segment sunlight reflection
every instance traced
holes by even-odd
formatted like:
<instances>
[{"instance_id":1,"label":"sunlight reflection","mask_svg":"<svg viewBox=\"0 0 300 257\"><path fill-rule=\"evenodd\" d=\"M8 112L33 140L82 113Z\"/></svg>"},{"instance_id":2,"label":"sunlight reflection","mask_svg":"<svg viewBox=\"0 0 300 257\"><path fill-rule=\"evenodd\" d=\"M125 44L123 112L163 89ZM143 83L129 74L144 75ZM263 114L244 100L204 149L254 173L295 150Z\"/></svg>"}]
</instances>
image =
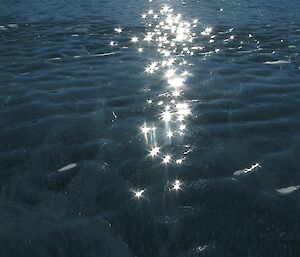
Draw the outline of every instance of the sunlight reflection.
<instances>
[{"instance_id":1,"label":"sunlight reflection","mask_svg":"<svg viewBox=\"0 0 300 257\"><path fill-rule=\"evenodd\" d=\"M169 189L173 191L177 191L181 190L181 188L182 182L181 184L180 180L176 179L178 180L176 180L172 183L172 187Z\"/></svg>"},{"instance_id":2,"label":"sunlight reflection","mask_svg":"<svg viewBox=\"0 0 300 257\"><path fill-rule=\"evenodd\" d=\"M158 160L165 165L182 165L192 148L182 144L184 136L187 132L187 119L192 116L192 107L191 102L183 97L188 85L187 79L192 75L189 68L188 58L194 55L196 51L202 50L203 46L193 45L196 34L193 30L199 23L198 19L192 19L190 22L184 19L180 13L175 13L173 9L168 5L164 5L159 9L148 9L141 17L146 29L145 34L139 37L144 39L140 42L137 36L131 38L131 42L135 43L139 42L140 46L137 48L137 52L147 54L150 49L154 51L154 56L144 69L145 74L160 79L162 82L161 92L154 97L146 100L148 108L154 109L158 115L155 115L155 119L151 121L152 127L146 123L140 126L141 133L144 137L148 150L148 157L154 160ZM207 27L202 34L208 37L207 41L212 39L212 28ZM172 186L172 190L179 191L181 188L181 182L177 179ZM140 198L144 191L140 191Z\"/></svg>"},{"instance_id":3,"label":"sunlight reflection","mask_svg":"<svg viewBox=\"0 0 300 257\"><path fill-rule=\"evenodd\" d=\"M116 31L114 32L121 33L123 31L122 28L119 27L114 29Z\"/></svg>"},{"instance_id":4,"label":"sunlight reflection","mask_svg":"<svg viewBox=\"0 0 300 257\"><path fill-rule=\"evenodd\" d=\"M164 76L163 76L170 88L168 92L159 95L159 97L165 97L165 99L157 101L157 106L162 108L160 115L161 120L166 123L164 127L160 127L159 132L165 129L165 137L170 140L164 142L168 145L171 144L170 139L185 135L186 125L182 123L185 121L186 117L192 114L191 107L181 96L183 93L187 77L191 75L187 69L181 69L188 63L183 57L194 55L191 44L193 42L195 35L190 29L197 26L199 20L195 19L190 22L183 19L180 13L176 13L167 5L163 5L157 13L154 9L149 9L146 14L142 14L142 19L147 19L146 27L148 27L144 37L144 41L155 46L160 57L153 61L145 67L145 73L150 74L156 73L158 70L163 69ZM158 156L160 148L155 145L150 151L149 156L154 157ZM148 141L149 128L144 124L141 129L145 137L147 145ZM162 157L162 163L167 164L171 163L172 159L170 154L166 154ZM183 158L174 159L174 163L179 164L183 164ZM205 35L210 35L212 28L205 29ZM154 101L148 99L146 103L150 104ZM183 154L187 153L185 148ZM155 140L152 144L156 145ZM159 133L160 137L163 134Z\"/></svg>"},{"instance_id":5,"label":"sunlight reflection","mask_svg":"<svg viewBox=\"0 0 300 257\"><path fill-rule=\"evenodd\" d=\"M165 155L163 159L163 163L166 164L170 163L171 159L171 157L168 153L167 155Z\"/></svg>"},{"instance_id":6,"label":"sunlight reflection","mask_svg":"<svg viewBox=\"0 0 300 257\"><path fill-rule=\"evenodd\" d=\"M162 119L166 122L170 122L172 118L172 115L170 111L164 111L162 114Z\"/></svg>"},{"instance_id":7,"label":"sunlight reflection","mask_svg":"<svg viewBox=\"0 0 300 257\"><path fill-rule=\"evenodd\" d=\"M131 42L135 43L138 42L138 37L132 37L131 40Z\"/></svg>"},{"instance_id":8,"label":"sunlight reflection","mask_svg":"<svg viewBox=\"0 0 300 257\"><path fill-rule=\"evenodd\" d=\"M155 146L150 150L149 156L154 157L158 155L159 151L160 148Z\"/></svg>"},{"instance_id":9,"label":"sunlight reflection","mask_svg":"<svg viewBox=\"0 0 300 257\"><path fill-rule=\"evenodd\" d=\"M194 55L202 57L204 61L209 56L224 52L228 49L243 49L250 39L255 46L255 50L260 49L259 42L248 31L242 41L232 27L221 32L209 25L202 26L198 19L187 20L183 16L168 5L156 6L152 3L150 8L140 15L145 29L142 34L131 35L130 40L134 48L141 56L145 56L144 76L150 76L145 87L152 95L146 100L144 109L149 111L150 115L146 117L144 124L139 124L140 136L144 140L148 154L145 159L158 163L164 168L175 166L181 168L188 164L188 156L193 150L193 146L185 143L191 133L189 124L189 120L194 118L193 110L194 104L199 99L188 99L190 78L194 75L190 72L193 63L190 63ZM255 164L248 168L237 171L233 175L246 174L258 169L260 164ZM172 185L169 190L178 191L182 190L182 183L178 179L167 185ZM139 199L143 197L145 190L132 190L135 199ZM112 47L117 47L119 43L112 40L108 43ZM119 34L123 32L122 27L117 27L113 30ZM224 8L219 8L221 13Z\"/></svg>"},{"instance_id":10,"label":"sunlight reflection","mask_svg":"<svg viewBox=\"0 0 300 257\"><path fill-rule=\"evenodd\" d=\"M143 192L144 194L145 190L132 190L133 196L135 199L139 199L143 197Z\"/></svg>"}]
</instances>

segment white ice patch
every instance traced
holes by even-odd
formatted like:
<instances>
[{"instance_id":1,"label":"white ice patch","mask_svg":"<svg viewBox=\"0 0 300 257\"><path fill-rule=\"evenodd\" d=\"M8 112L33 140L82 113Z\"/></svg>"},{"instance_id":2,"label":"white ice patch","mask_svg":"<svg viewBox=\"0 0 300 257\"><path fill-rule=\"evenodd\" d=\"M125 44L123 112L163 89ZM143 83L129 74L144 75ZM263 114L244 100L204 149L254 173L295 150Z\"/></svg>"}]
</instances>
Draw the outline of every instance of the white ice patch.
<instances>
[{"instance_id":1,"label":"white ice patch","mask_svg":"<svg viewBox=\"0 0 300 257\"><path fill-rule=\"evenodd\" d=\"M69 164L59 169L58 172L62 172L76 167L78 165L76 163L73 163Z\"/></svg>"},{"instance_id":2,"label":"white ice patch","mask_svg":"<svg viewBox=\"0 0 300 257\"><path fill-rule=\"evenodd\" d=\"M295 191L299 188L298 184L297 186L292 186L284 188L276 189L277 192L281 194L289 194Z\"/></svg>"},{"instance_id":3,"label":"white ice patch","mask_svg":"<svg viewBox=\"0 0 300 257\"><path fill-rule=\"evenodd\" d=\"M49 60L61 60L63 58L59 57L54 57L52 58L47 59Z\"/></svg>"},{"instance_id":4,"label":"white ice patch","mask_svg":"<svg viewBox=\"0 0 300 257\"><path fill-rule=\"evenodd\" d=\"M116 52L109 52L107 53L102 53L96 54L92 54L89 56L95 57L108 56L116 54Z\"/></svg>"},{"instance_id":5,"label":"white ice patch","mask_svg":"<svg viewBox=\"0 0 300 257\"><path fill-rule=\"evenodd\" d=\"M18 28L18 25L16 24L8 24L8 27L13 28Z\"/></svg>"},{"instance_id":6,"label":"white ice patch","mask_svg":"<svg viewBox=\"0 0 300 257\"><path fill-rule=\"evenodd\" d=\"M263 63L265 64L272 65L287 64L292 63L290 61L282 60L278 60L276 61L267 61Z\"/></svg>"},{"instance_id":7,"label":"white ice patch","mask_svg":"<svg viewBox=\"0 0 300 257\"><path fill-rule=\"evenodd\" d=\"M240 170L234 172L233 175L241 175L249 173L255 170L256 170L256 169L261 167L259 163L255 163L257 164L253 164L250 168L247 168Z\"/></svg>"}]
</instances>

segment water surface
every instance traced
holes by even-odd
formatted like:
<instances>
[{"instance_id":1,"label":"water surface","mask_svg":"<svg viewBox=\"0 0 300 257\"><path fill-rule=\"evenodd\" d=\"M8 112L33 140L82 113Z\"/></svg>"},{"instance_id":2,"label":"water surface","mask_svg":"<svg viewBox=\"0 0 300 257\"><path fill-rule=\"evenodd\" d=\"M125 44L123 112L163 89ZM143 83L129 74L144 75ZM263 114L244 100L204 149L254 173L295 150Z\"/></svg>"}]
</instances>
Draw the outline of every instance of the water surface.
<instances>
[{"instance_id":1,"label":"water surface","mask_svg":"<svg viewBox=\"0 0 300 257\"><path fill-rule=\"evenodd\" d=\"M162 257L166 256L293 257L300 256L299 238L300 220L299 190L300 116L300 36L299 1L202 1L190 0L116 1L94 0L78 1L9 1L3 0L0 9L0 231L0 255L12 257L32 256L102 256ZM163 31L161 21L165 22L169 13L173 21L181 13L180 22L175 24L176 30L181 23L184 32L177 37L175 53L157 52L168 43L162 39L162 46L152 38L149 42L142 40L148 32ZM159 12L164 5L174 11Z\"/></svg>"}]
</instances>

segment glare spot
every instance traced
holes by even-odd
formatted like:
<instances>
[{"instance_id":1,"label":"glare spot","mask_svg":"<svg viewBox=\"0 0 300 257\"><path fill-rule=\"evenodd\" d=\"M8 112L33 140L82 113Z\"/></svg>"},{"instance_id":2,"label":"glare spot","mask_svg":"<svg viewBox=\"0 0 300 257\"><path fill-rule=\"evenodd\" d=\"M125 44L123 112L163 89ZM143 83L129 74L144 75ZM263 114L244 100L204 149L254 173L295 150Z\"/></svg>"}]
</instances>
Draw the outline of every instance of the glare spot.
<instances>
[{"instance_id":1,"label":"glare spot","mask_svg":"<svg viewBox=\"0 0 300 257\"><path fill-rule=\"evenodd\" d=\"M174 90L172 93L173 96L176 97L180 96L180 91L178 90Z\"/></svg>"},{"instance_id":2,"label":"glare spot","mask_svg":"<svg viewBox=\"0 0 300 257\"><path fill-rule=\"evenodd\" d=\"M173 184L172 183L172 187L173 185L172 190L174 190L176 191L181 190L181 182L179 180L175 180Z\"/></svg>"},{"instance_id":3,"label":"glare spot","mask_svg":"<svg viewBox=\"0 0 300 257\"><path fill-rule=\"evenodd\" d=\"M114 29L116 31L114 32L121 33L122 32L122 28L119 27Z\"/></svg>"},{"instance_id":4,"label":"glare spot","mask_svg":"<svg viewBox=\"0 0 300 257\"><path fill-rule=\"evenodd\" d=\"M154 61L155 62L153 62L145 68L145 72L148 73L152 74L153 73L157 70L159 69L158 64L158 63Z\"/></svg>"},{"instance_id":5,"label":"glare spot","mask_svg":"<svg viewBox=\"0 0 300 257\"><path fill-rule=\"evenodd\" d=\"M149 133L151 129L149 127L148 128L146 124L145 124L140 128L142 132L145 136Z\"/></svg>"},{"instance_id":6,"label":"glare spot","mask_svg":"<svg viewBox=\"0 0 300 257\"><path fill-rule=\"evenodd\" d=\"M163 163L166 164L170 163L171 159L171 157L168 153L167 155L165 155L163 159Z\"/></svg>"},{"instance_id":7,"label":"glare spot","mask_svg":"<svg viewBox=\"0 0 300 257\"><path fill-rule=\"evenodd\" d=\"M166 122L167 122L171 121L172 115L170 111L164 111L162 114L162 119Z\"/></svg>"},{"instance_id":8,"label":"glare spot","mask_svg":"<svg viewBox=\"0 0 300 257\"><path fill-rule=\"evenodd\" d=\"M154 157L158 155L159 151L160 148L155 146L156 147L153 147L150 151L149 156Z\"/></svg>"},{"instance_id":9,"label":"glare spot","mask_svg":"<svg viewBox=\"0 0 300 257\"><path fill-rule=\"evenodd\" d=\"M184 85L185 79L180 77L174 77L176 78L172 78L168 79L168 84L173 87L175 88L180 87Z\"/></svg>"},{"instance_id":10,"label":"glare spot","mask_svg":"<svg viewBox=\"0 0 300 257\"><path fill-rule=\"evenodd\" d=\"M171 11L169 6L165 5L162 7L161 13L162 11L162 13L166 13L170 11Z\"/></svg>"},{"instance_id":11,"label":"glare spot","mask_svg":"<svg viewBox=\"0 0 300 257\"><path fill-rule=\"evenodd\" d=\"M176 105L177 113L178 115L182 116L186 116L190 114L191 112L191 111L187 103L179 103Z\"/></svg>"},{"instance_id":12,"label":"glare spot","mask_svg":"<svg viewBox=\"0 0 300 257\"><path fill-rule=\"evenodd\" d=\"M175 59L174 58L170 58L167 62L167 65L170 66L174 63Z\"/></svg>"},{"instance_id":13,"label":"glare spot","mask_svg":"<svg viewBox=\"0 0 300 257\"><path fill-rule=\"evenodd\" d=\"M165 57L169 57L171 55L170 51L166 50L163 50L161 51Z\"/></svg>"},{"instance_id":14,"label":"glare spot","mask_svg":"<svg viewBox=\"0 0 300 257\"><path fill-rule=\"evenodd\" d=\"M176 162L176 164L182 164L183 163L183 159L177 159Z\"/></svg>"},{"instance_id":15,"label":"glare spot","mask_svg":"<svg viewBox=\"0 0 300 257\"><path fill-rule=\"evenodd\" d=\"M181 124L179 128L181 129L179 130L185 130L186 129L186 125L182 124Z\"/></svg>"},{"instance_id":16,"label":"glare spot","mask_svg":"<svg viewBox=\"0 0 300 257\"><path fill-rule=\"evenodd\" d=\"M166 105L165 108L165 110L170 110L171 108L171 106L170 105Z\"/></svg>"},{"instance_id":17,"label":"glare spot","mask_svg":"<svg viewBox=\"0 0 300 257\"><path fill-rule=\"evenodd\" d=\"M145 36L144 41L146 41L150 42L152 39L153 35L150 33L149 33Z\"/></svg>"},{"instance_id":18,"label":"glare spot","mask_svg":"<svg viewBox=\"0 0 300 257\"><path fill-rule=\"evenodd\" d=\"M131 42L135 43L138 42L138 37L132 37L131 40Z\"/></svg>"},{"instance_id":19,"label":"glare spot","mask_svg":"<svg viewBox=\"0 0 300 257\"><path fill-rule=\"evenodd\" d=\"M184 120L184 116L183 115L179 115L177 118L178 121L183 121Z\"/></svg>"},{"instance_id":20,"label":"glare spot","mask_svg":"<svg viewBox=\"0 0 300 257\"><path fill-rule=\"evenodd\" d=\"M114 46L118 44L114 41L110 41L109 45L112 46Z\"/></svg>"},{"instance_id":21,"label":"glare spot","mask_svg":"<svg viewBox=\"0 0 300 257\"><path fill-rule=\"evenodd\" d=\"M145 190L135 190L137 191L134 190L132 191L134 195L134 199L135 198L139 199L143 197L143 192L144 194Z\"/></svg>"},{"instance_id":22,"label":"glare spot","mask_svg":"<svg viewBox=\"0 0 300 257\"><path fill-rule=\"evenodd\" d=\"M185 77L191 75L188 71L183 71L181 74L181 76Z\"/></svg>"},{"instance_id":23,"label":"glare spot","mask_svg":"<svg viewBox=\"0 0 300 257\"><path fill-rule=\"evenodd\" d=\"M171 131L170 130L167 134L168 137L170 138L174 136L173 132Z\"/></svg>"},{"instance_id":24,"label":"glare spot","mask_svg":"<svg viewBox=\"0 0 300 257\"><path fill-rule=\"evenodd\" d=\"M206 28L203 32L202 30L201 35L205 36L209 36L211 34L212 30L212 29L213 28L210 27Z\"/></svg>"}]
</instances>

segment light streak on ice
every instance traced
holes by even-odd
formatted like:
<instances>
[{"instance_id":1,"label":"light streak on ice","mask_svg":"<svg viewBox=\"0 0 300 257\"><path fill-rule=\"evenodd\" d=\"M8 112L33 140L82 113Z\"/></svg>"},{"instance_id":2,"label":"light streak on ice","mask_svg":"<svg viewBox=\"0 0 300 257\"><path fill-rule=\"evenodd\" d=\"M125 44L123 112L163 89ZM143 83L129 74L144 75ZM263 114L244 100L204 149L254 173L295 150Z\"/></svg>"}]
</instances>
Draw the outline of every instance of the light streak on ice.
<instances>
[{"instance_id":1,"label":"light streak on ice","mask_svg":"<svg viewBox=\"0 0 300 257\"><path fill-rule=\"evenodd\" d=\"M233 175L240 175L249 173L255 170L256 169L261 168L261 165L259 163L255 163L257 164L253 164L250 168L247 168L240 170L234 172Z\"/></svg>"}]
</instances>

